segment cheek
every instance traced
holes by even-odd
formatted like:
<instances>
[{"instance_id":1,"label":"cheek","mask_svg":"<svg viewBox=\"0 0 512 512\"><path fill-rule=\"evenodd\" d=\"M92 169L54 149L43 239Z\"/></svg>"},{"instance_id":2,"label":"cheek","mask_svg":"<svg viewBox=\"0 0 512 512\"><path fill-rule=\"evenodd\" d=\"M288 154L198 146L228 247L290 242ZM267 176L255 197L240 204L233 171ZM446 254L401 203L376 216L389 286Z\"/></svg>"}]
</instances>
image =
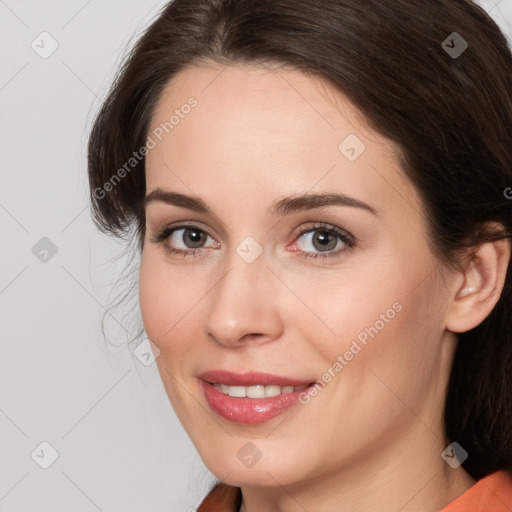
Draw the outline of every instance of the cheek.
<instances>
[{"instance_id":1,"label":"cheek","mask_svg":"<svg viewBox=\"0 0 512 512\"><path fill-rule=\"evenodd\" d=\"M290 275L288 281L292 289L298 294L309 307L310 311L305 311L303 306L297 302L295 308L288 311L290 318L294 320L295 325L300 325L304 339L315 343L315 351L321 352L329 360L349 349L352 340L357 339L363 344L375 334L387 331L392 323L396 322L403 309L406 285L397 279L398 274L390 268L378 267L374 265L361 265L356 268L342 268L337 276L331 273L324 275Z\"/></svg>"},{"instance_id":2,"label":"cheek","mask_svg":"<svg viewBox=\"0 0 512 512\"><path fill-rule=\"evenodd\" d=\"M210 282L204 272L195 271L188 266L170 265L158 251L149 249L142 254L139 277L139 298L142 317L147 336L160 350L164 359L169 355L168 361L178 360L180 355L191 350L195 350L197 344L191 341L200 339L204 318L201 317Z\"/></svg>"},{"instance_id":3,"label":"cheek","mask_svg":"<svg viewBox=\"0 0 512 512\"><path fill-rule=\"evenodd\" d=\"M149 250L145 250L142 255L139 278L139 297L141 312L146 333L149 339L158 346L163 353L166 349L165 339L172 336L173 331L180 317L184 315L183 286L180 281L184 278L178 276L173 280L172 275L159 258Z\"/></svg>"},{"instance_id":4,"label":"cheek","mask_svg":"<svg viewBox=\"0 0 512 512\"><path fill-rule=\"evenodd\" d=\"M178 268L174 270L172 266L165 262L165 258L156 250L150 248L143 251L141 260L139 278L139 297L142 316L149 339L153 336L155 340L162 339L171 334L174 327L191 307L193 303L198 301L201 293L191 281L190 273Z\"/></svg>"},{"instance_id":5,"label":"cheek","mask_svg":"<svg viewBox=\"0 0 512 512\"><path fill-rule=\"evenodd\" d=\"M162 330L163 325L165 306L165 294L162 287L159 284L162 278L159 274L157 265L153 265L147 250L144 249L141 260L139 275L139 299L142 317L146 333L149 339L155 343L161 337L156 335Z\"/></svg>"},{"instance_id":6,"label":"cheek","mask_svg":"<svg viewBox=\"0 0 512 512\"><path fill-rule=\"evenodd\" d=\"M380 259L380 265L373 261L333 283L324 282L324 293L318 293L319 288L309 287L315 309L335 334L329 337L332 341L326 343L327 339L316 336L318 342L316 347L331 364L341 355L346 354L351 366L369 365L374 363L377 367L402 368L406 374L412 360L420 363L424 358L426 363L436 358L431 352L438 350L443 331L442 319L444 303L440 288L432 272L433 262L424 256L421 261L413 255L409 258Z\"/></svg>"},{"instance_id":7,"label":"cheek","mask_svg":"<svg viewBox=\"0 0 512 512\"><path fill-rule=\"evenodd\" d=\"M193 289L187 279L187 273L180 269L173 271L160 255L155 251L148 250L142 254L139 276L139 300L144 326L147 336L160 350L160 355L155 361L170 401L181 422L185 424L190 413L185 406L190 389L182 396L184 383L182 375L191 373L189 366L194 359L188 352L192 346L190 337L196 337L197 333L190 330L190 321L193 316L194 310L193 305L198 303L201 292Z\"/></svg>"},{"instance_id":8,"label":"cheek","mask_svg":"<svg viewBox=\"0 0 512 512\"><path fill-rule=\"evenodd\" d=\"M404 265L400 272L393 273L393 279L382 279L371 288L366 288L366 297L355 291L350 304L344 310L343 319L339 322L340 329L345 325L348 331L338 346L338 352L330 354L333 362L339 354L343 356L343 368L337 381L338 389L332 388L338 399L333 401L340 407L348 407L358 413L362 423L352 425L356 430L364 426L369 430L373 429L372 415L377 414L383 423L393 424L400 411L398 406L402 402L409 405L415 410L427 402L427 396L436 389L433 382L440 382L438 373L441 366L443 333L443 302L438 296L439 288L434 279L424 279L429 271L421 272L416 269L410 273ZM415 289L419 282L423 283Z\"/></svg>"}]
</instances>

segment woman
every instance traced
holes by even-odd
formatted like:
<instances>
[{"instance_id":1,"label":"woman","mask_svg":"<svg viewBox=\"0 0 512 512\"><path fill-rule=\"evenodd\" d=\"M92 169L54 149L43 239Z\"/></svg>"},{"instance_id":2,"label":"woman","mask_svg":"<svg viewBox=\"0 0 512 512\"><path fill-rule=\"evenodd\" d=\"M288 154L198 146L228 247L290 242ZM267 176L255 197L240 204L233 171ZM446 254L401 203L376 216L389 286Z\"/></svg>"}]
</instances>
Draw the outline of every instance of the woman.
<instances>
[{"instance_id":1,"label":"woman","mask_svg":"<svg viewBox=\"0 0 512 512\"><path fill-rule=\"evenodd\" d=\"M512 185L512 57L503 34L485 12L468 0L258 0L176 0L167 6L137 44L120 73L95 122L89 143L89 172L94 219L101 230L119 236L135 236L141 254L139 295L145 331L158 351L157 365L171 404L207 467L220 480L198 510L283 511L500 511L512 508L512 413L511 264L512 202L507 192Z\"/></svg>"}]
</instances>

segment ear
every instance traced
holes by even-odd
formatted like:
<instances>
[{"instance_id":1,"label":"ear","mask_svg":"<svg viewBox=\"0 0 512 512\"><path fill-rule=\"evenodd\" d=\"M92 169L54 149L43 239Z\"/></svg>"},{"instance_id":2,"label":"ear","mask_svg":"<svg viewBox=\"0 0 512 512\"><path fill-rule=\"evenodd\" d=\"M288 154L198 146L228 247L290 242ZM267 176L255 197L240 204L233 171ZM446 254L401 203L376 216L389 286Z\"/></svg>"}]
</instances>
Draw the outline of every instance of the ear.
<instances>
[{"instance_id":1,"label":"ear","mask_svg":"<svg viewBox=\"0 0 512 512\"><path fill-rule=\"evenodd\" d=\"M467 259L453 281L452 300L446 316L446 329L456 333L461 333L470 330L480 324L490 313L498 301L503 289L510 259L511 249L510 239L502 239L497 241L484 243Z\"/></svg>"}]
</instances>

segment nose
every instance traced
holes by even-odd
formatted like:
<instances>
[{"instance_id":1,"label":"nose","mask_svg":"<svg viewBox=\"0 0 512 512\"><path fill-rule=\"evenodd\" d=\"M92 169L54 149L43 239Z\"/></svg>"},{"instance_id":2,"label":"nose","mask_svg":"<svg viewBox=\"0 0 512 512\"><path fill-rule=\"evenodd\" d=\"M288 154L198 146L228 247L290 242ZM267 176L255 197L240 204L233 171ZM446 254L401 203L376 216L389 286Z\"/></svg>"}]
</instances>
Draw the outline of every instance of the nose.
<instances>
[{"instance_id":1,"label":"nose","mask_svg":"<svg viewBox=\"0 0 512 512\"><path fill-rule=\"evenodd\" d=\"M251 263L245 261L234 251L226 267L226 271L208 295L209 303L204 326L207 335L221 345L229 347L245 346L249 343L264 343L278 339L282 333L282 320L280 315L278 286L284 286L280 282L267 267L263 255Z\"/></svg>"}]
</instances>

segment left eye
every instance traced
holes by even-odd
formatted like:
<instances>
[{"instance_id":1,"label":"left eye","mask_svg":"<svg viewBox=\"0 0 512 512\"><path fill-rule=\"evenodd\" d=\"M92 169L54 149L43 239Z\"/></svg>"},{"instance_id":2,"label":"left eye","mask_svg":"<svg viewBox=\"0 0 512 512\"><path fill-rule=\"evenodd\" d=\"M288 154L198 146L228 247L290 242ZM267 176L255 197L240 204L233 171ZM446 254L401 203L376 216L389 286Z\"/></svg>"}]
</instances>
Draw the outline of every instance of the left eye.
<instances>
[{"instance_id":1,"label":"left eye","mask_svg":"<svg viewBox=\"0 0 512 512\"><path fill-rule=\"evenodd\" d=\"M325 257L333 255L352 247L353 243L349 235L337 230L320 226L322 227L314 227L300 232L297 240L294 245L298 250L304 253L306 257L315 257L320 256Z\"/></svg>"}]
</instances>

